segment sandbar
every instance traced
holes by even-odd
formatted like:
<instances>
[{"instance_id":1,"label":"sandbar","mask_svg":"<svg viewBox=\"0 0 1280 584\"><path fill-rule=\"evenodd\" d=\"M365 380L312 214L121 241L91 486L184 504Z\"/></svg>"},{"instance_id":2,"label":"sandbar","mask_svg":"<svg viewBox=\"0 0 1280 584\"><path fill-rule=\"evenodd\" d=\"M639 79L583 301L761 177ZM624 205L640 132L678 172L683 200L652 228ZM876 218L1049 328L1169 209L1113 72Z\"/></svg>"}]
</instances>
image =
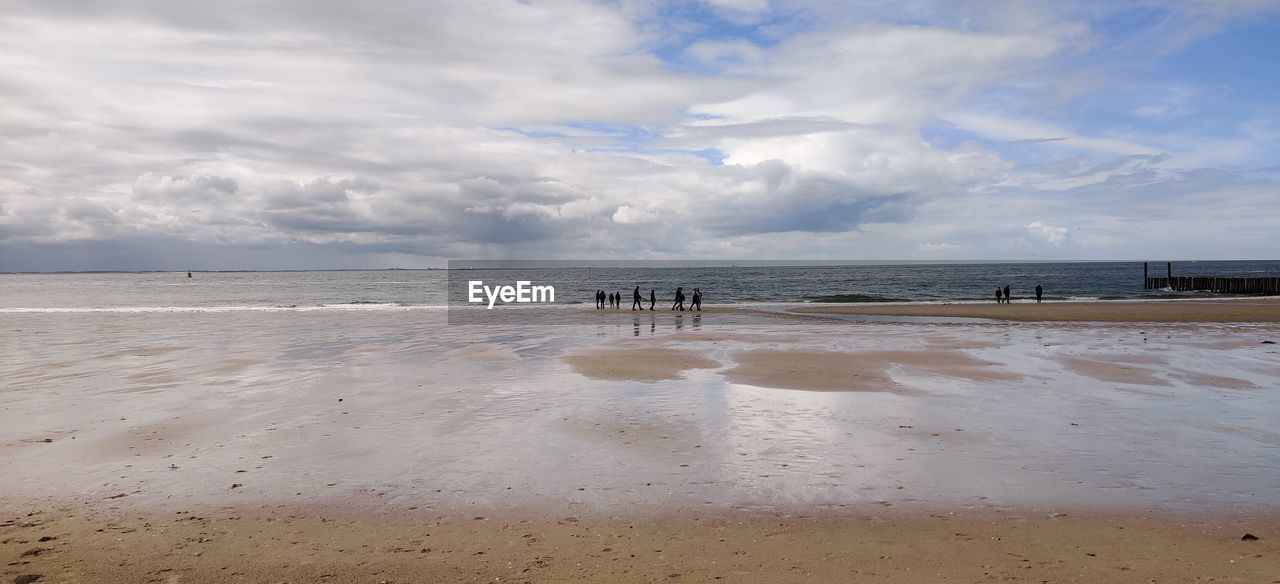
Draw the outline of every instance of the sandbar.
<instances>
[{"instance_id":1,"label":"sandbar","mask_svg":"<svg viewBox=\"0 0 1280 584\"><path fill-rule=\"evenodd\" d=\"M597 350L571 354L564 357L564 361L572 366L576 372L590 379L616 381L640 381L651 382L678 379L684 371L691 369L705 369L719 367L719 363L706 357L670 348L629 347L624 349Z\"/></svg>"},{"instance_id":2,"label":"sandbar","mask_svg":"<svg viewBox=\"0 0 1280 584\"><path fill-rule=\"evenodd\" d=\"M983 303L839 305L805 306L792 309L792 312L803 314L825 314L968 318L1016 321L1085 322L1234 323L1280 323L1280 297L1222 300L1055 302L1016 302L1012 304Z\"/></svg>"},{"instance_id":3,"label":"sandbar","mask_svg":"<svg viewBox=\"0 0 1280 584\"><path fill-rule=\"evenodd\" d=\"M852 351L848 352L812 350L753 350L734 353L735 367L726 371L723 376L730 382L772 388L818 391L888 392L906 395L916 393L913 389L895 382L890 373L891 368L898 367L914 373L921 373L979 381L988 380L1015 381L1021 379L1023 375L999 369L996 363L979 359L958 350L927 348L914 351Z\"/></svg>"}]
</instances>

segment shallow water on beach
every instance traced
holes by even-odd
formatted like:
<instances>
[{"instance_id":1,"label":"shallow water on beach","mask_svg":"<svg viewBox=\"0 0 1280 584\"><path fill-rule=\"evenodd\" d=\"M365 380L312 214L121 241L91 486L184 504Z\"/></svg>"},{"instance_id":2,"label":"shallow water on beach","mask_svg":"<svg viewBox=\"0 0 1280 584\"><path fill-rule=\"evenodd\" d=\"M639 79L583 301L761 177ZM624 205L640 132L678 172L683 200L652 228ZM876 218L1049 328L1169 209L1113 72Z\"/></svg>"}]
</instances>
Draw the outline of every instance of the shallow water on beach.
<instances>
[{"instance_id":1,"label":"shallow water on beach","mask_svg":"<svg viewBox=\"0 0 1280 584\"><path fill-rule=\"evenodd\" d=\"M801 321L780 329L771 315L707 314L696 318L657 313L591 325L539 328L446 325L442 311L411 310L396 312L270 312L0 315L0 388L5 398L0 436L0 496L95 500L122 495L121 503L173 505L350 500L397 501L422 507L547 504L608 511L655 504L693 507L1022 506L1195 510L1280 507L1280 354L1261 340L1280 340L1280 328L1264 325L1131 326L1020 324ZM802 391L729 382L726 374L750 350L843 352L853 361L887 348L904 354L936 352L980 363L947 369L897 363L885 369L894 391ZM619 361L637 347L657 347L709 357L716 365L649 382L587 378L561 358L574 351L614 351Z\"/></svg>"}]
</instances>

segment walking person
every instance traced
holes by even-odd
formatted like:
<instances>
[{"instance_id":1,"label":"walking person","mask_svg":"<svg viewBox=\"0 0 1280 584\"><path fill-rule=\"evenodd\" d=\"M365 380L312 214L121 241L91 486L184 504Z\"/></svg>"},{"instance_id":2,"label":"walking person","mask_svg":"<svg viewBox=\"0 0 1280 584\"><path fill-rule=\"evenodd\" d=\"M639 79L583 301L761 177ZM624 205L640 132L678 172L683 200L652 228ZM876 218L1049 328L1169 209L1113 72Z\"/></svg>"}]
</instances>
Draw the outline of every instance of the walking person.
<instances>
[{"instance_id":1,"label":"walking person","mask_svg":"<svg viewBox=\"0 0 1280 584\"><path fill-rule=\"evenodd\" d=\"M598 289L595 294L595 309L599 310L603 308L603 291Z\"/></svg>"},{"instance_id":2,"label":"walking person","mask_svg":"<svg viewBox=\"0 0 1280 584\"><path fill-rule=\"evenodd\" d=\"M1006 284L1003 289L1005 300L1006 305L1012 302L1012 298L1009 285Z\"/></svg>"},{"instance_id":3,"label":"walking person","mask_svg":"<svg viewBox=\"0 0 1280 584\"><path fill-rule=\"evenodd\" d=\"M640 287L637 285L633 291L633 303L632 310L636 311L638 306L641 311L643 309L642 302L642 296L640 291Z\"/></svg>"},{"instance_id":4,"label":"walking person","mask_svg":"<svg viewBox=\"0 0 1280 584\"><path fill-rule=\"evenodd\" d=\"M1003 301L1003 293L1001 288L998 285L995 290L995 296L998 304L1001 304Z\"/></svg>"},{"instance_id":5,"label":"walking person","mask_svg":"<svg viewBox=\"0 0 1280 584\"><path fill-rule=\"evenodd\" d=\"M656 301L656 294L654 289L651 289L650 294L649 301L650 305L649 310L653 312Z\"/></svg>"},{"instance_id":6,"label":"walking person","mask_svg":"<svg viewBox=\"0 0 1280 584\"><path fill-rule=\"evenodd\" d=\"M1036 285L1035 292L1037 304L1042 302L1043 289L1040 285Z\"/></svg>"},{"instance_id":7,"label":"walking person","mask_svg":"<svg viewBox=\"0 0 1280 584\"><path fill-rule=\"evenodd\" d=\"M685 297L682 291L682 287L678 287L675 294L675 298L671 309L674 310L684 311L684 305L683 305Z\"/></svg>"},{"instance_id":8,"label":"walking person","mask_svg":"<svg viewBox=\"0 0 1280 584\"><path fill-rule=\"evenodd\" d=\"M700 288L694 288L690 310L694 310L701 311L702 296Z\"/></svg>"}]
</instances>

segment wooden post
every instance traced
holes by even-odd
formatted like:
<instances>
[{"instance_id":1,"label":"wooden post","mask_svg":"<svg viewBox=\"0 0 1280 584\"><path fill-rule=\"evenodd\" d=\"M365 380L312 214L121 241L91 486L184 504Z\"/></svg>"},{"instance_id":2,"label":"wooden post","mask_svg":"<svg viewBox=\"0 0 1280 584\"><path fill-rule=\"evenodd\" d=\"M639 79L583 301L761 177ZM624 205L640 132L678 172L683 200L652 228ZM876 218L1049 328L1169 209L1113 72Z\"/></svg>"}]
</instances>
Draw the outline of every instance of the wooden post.
<instances>
[{"instance_id":1,"label":"wooden post","mask_svg":"<svg viewBox=\"0 0 1280 584\"><path fill-rule=\"evenodd\" d=\"M1144 262L1143 267L1143 271L1144 289L1151 289L1150 282L1148 272L1148 262Z\"/></svg>"},{"instance_id":2,"label":"wooden post","mask_svg":"<svg viewBox=\"0 0 1280 584\"><path fill-rule=\"evenodd\" d=\"M1172 275L1171 262L1167 262L1167 276L1171 281L1172 279Z\"/></svg>"}]
</instances>

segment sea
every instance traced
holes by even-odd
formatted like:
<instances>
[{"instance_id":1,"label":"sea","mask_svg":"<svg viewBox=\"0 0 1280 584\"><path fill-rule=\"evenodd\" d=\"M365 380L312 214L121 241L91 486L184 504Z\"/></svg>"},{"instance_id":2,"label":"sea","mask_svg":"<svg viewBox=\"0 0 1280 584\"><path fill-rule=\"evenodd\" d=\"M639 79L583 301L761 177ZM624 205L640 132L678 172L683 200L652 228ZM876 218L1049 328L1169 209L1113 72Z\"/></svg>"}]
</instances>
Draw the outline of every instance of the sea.
<instances>
[{"instance_id":1,"label":"sea","mask_svg":"<svg viewBox=\"0 0 1280 584\"><path fill-rule=\"evenodd\" d=\"M216 272L184 272L0 273L0 312L32 312L282 310L373 310L406 307L441 307L460 300L460 282L478 280L494 284L509 284L521 280L555 287L557 304L592 303L596 289L620 293L629 300L633 287L640 286L646 298L652 288L660 299L670 298L677 287L702 289L706 305L826 302L954 302L991 301L996 287L1008 285L1015 299L1031 298L1037 285L1043 286L1046 300L1105 300L1223 296L1209 293L1143 289L1142 262L1039 262L1017 263L828 265L732 265L677 267L643 265L574 267L564 265L456 270L231 271ZM1203 261L1173 263L1174 276L1264 277L1280 275L1280 261ZM1165 276L1165 263L1150 264L1151 276Z\"/></svg>"}]
</instances>

